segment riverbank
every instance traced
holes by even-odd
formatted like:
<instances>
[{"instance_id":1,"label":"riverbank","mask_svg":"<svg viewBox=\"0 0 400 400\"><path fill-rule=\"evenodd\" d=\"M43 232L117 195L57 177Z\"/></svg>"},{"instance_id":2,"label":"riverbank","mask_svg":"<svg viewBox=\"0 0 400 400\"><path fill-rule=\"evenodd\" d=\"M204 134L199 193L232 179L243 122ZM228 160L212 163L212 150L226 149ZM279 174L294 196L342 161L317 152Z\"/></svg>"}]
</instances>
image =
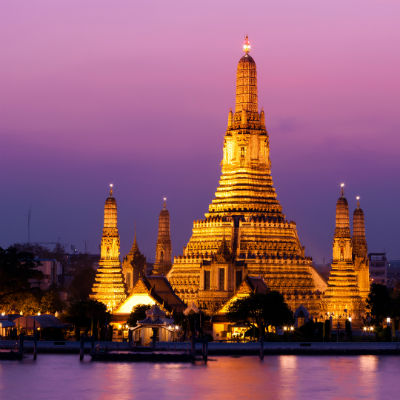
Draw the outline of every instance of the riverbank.
<instances>
[{"instance_id":1,"label":"riverbank","mask_svg":"<svg viewBox=\"0 0 400 400\"><path fill-rule=\"evenodd\" d=\"M400 342L264 342L264 354L267 355L400 355ZM260 342L236 343L230 343L210 342L208 345L208 355L214 355L229 356L256 355L260 354ZM72 341L39 341L37 344L37 353L68 354L79 354L80 350L80 342ZM117 342L93 342L86 342L84 346L85 353L89 353L93 349L100 348L107 351L126 351L133 350L129 343ZM157 343L155 350L160 351L190 351L191 344L188 342L172 342L170 343ZM17 341L3 341L0 341L0 349L6 350L17 349ZM29 353L33 351L33 341L25 341L24 346L24 352ZM202 348L202 343L196 343L196 352L200 355ZM145 348L149 351L153 350L150 348Z\"/></svg>"}]
</instances>

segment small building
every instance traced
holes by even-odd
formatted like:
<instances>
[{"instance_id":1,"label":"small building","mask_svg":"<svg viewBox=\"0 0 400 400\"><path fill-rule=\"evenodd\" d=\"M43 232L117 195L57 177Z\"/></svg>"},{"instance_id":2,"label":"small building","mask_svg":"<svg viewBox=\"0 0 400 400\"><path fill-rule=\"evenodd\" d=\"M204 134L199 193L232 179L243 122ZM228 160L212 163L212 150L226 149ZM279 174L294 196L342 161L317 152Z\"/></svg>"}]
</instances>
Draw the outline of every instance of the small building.
<instances>
[{"instance_id":1,"label":"small building","mask_svg":"<svg viewBox=\"0 0 400 400\"><path fill-rule=\"evenodd\" d=\"M156 342L170 342L176 340L179 329L180 328L174 325L174 320L166 317L166 313L160 309L157 305L153 305L150 309L146 311L146 317L144 320L138 321L137 326L132 329L132 336L135 343L143 346L147 346Z\"/></svg>"},{"instance_id":2,"label":"small building","mask_svg":"<svg viewBox=\"0 0 400 400\"><path fill-rule=\"evenodd\" d=\"M127 299L119 306L112 316L112 324L114 328L113 338L118 339L126 339L128 336L128 332L126 324L130 314L137 305L148 305L152 306L156 305L162 310L170 314L174 312L183 312L187 306L183 302L174 292L166 277L162 276L140 276Z\"/></svg>"},{"instance_id":3,"label":"small building","mask_svg":"<svg viewBox=\"0 0 400 400\"><path fill-rule=\"evenodd\" d=\"M63 338L64 330L70 326L62 323L59 319L52 315L48 314L43 315L27 316L20 316L14 319L15 328L17 329L18 333L24 332L29 335L33 334L36 329L41 339L59 339Z\"/></svg>"},{"instance_id":4,"label":"small building","mask_svg":"<svg viewBox=\"0 0 400 400\"><path fill-rule=\"evenodd\" d=\"M369 253L368 257L370 261L370 275L371 283L379 284L383 285L387 285L387 272L388 262L386 257L386 253Z\"/></svg>"}]
</instances>

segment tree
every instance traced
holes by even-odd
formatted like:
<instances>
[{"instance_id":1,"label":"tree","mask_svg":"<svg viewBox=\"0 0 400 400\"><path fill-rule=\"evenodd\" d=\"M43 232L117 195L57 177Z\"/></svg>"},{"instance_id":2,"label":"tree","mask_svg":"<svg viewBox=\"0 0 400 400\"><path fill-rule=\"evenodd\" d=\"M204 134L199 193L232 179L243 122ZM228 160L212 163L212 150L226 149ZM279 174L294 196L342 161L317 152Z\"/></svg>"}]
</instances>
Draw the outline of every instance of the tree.
<instances>
[{"instance_id":1,"label":"tree","mask_svg":"<svg viewBox=\"0 0 400 400\"><path fill-rule=\"evenodd\" d=\"M93 300L86 300L84 301L79 301L71 303L67 309L65 315L63 315L63 319L67 322L74 324L76 335L78 338L80 330L91 331L92 336L99 337L99 330L104 333L106 327L110 321L111 316L106 307L103 303ZM100 334L100 336L104 336L104 334Z\"/></svg>"},{"instance_id":2,"label":"tree","mask_svg":"<svg viewBox=\"0 0 400 400\"><path fill-rule=\"evenodd\" d=\"M57 312L61 312L64 308L65 307L65 303L61 300L58 290L54 288L53 288L46 292L45 292L41 299L40 306L42 314L43 313L48 313L53 314Z\"/></svg>"},{"instance_id":3,"label":"tree","mask_svg":"<svg viewBox=\"0 0 400 400\"><path fill-rule=\"evenodd\" d=\"M9 312L18 312L23 311L22 307L29 309L29 300L32 300L31 308L35 306L32 296L36 298L39 290L31 287L30 280L40 280L43 276L41 272L37 270L38 262L35 258L34 254L24 251L20 251L14 247L10 247L7 249L0 248L0 305Z\"/></svg>"},{"instance_id":4,"label":"tree","mask_svg":"<svg viewBox=\"0 0 400 400\"><path fill-rule=\"evenodd\" d=\"M152 307L149 305L141 304L137 304L134 308L129 317L127 321L127 324L131 327L135 327L137 324L137 322L146 318L146 311L150 309Z\"/></svg>"},{"instance_id":5,"label":"tree","mask_svg":"<svg viewBox=\"0 0 400 400\"><path fill-rule=\"evenodd\" d=\"M73 301L83 301L88 300L91 292L96 273L96 271L90 266L85 266L82 268L75 270L74 276L68 288L69 298Z\"/></svg>"},{"instance_id":6,"label":"tree","mask_svg":"<svg viewBox=\"0 0 400 400\"><path fill-rule=\"evenodd\" d=\"M367 304L371 314L372 319L376 324L380 324L386 317L394 317L394 299L392 299L391 295L387 287L383 285L377 284L372 284L370 292L367 300Z\"/></svg>"},{"instance_id":7,"label":"tree","mask_svg":"<svg viewBox=\"0 0 400 400\"><path fill-rule=\"evenodd\" d=\"M238 299L230 305L227 315L227 317L230 321L239 322L247 322L258 327L260 338L264 337L265 327L270 325L275 326L292 323L293 319L293 315L287 304L285 303L282 295L278 292L274 291L263 294L252 293L247 297Z\"/></svg>"}]
</instances>

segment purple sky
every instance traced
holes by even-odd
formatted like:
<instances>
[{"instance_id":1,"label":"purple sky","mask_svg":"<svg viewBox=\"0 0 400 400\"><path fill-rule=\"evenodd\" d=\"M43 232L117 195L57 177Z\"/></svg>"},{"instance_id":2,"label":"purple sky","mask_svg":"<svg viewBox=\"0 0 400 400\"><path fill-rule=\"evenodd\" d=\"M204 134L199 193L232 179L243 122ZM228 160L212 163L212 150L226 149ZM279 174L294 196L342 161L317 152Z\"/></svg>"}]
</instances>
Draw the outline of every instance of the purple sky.
<instances>
[{"instance_id":1,"label":"purple sky","mask_svg":"<svg viewBox=\"0 0 400 400\"><path fill-rule=\"evenodd\" d=\"M4 2L0 5L0 178L2 189L0 208L0 247L27 240L27 213L32 208L31 240L38 242L62 241L83 250L85 239L90 251L96 251L101 237L103 208L108 182L114 182L119 211L119 226L123 254L131 247L136 222L139 247L150 260L154 257L158 215L164 194L168 195L174 255L180 254L190 236L192 221L203 216L218 184L222 146L229 108L234 106L235 75L244 34L248 33L258 70L259 104L265 108L271 147L272 173L279 199L288 218L297 222L300 238L308 253L318 262L331 257L335 205L341 180L346 182L346 192L352 213L358 193L366 216L369 251L387 251L389 258L400 258L399 112L400 108L400 4L398 0L308 1L165 1L28 1Z\"/></svg>"}]
</instances>

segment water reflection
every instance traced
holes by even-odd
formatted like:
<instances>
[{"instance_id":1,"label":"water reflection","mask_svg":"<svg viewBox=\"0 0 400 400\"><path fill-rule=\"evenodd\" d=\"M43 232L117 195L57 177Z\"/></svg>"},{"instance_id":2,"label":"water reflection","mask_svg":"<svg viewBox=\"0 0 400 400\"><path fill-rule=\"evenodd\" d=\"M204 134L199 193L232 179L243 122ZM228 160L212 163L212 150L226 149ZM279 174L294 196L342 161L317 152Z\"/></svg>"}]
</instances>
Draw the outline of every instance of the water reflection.
<instances>
[{"instance_id":1,"label":"water reflection","mask_svg":"<svg viewBox=\"0 0 400 400\"><path fill-rule=\"evenodd\" d=\"M28 361L20 362L0 361L0 398L14 399L51 400L77 399L81 400L172 399L266 399L366 399L397 398L400 388L398 374L400 363L400 357L361 356L357 357L269 356L262 362L255 357L217 357L207 365L131 363L79 363L77 356L39 355L37 362Z\"/></svg>"}]
</instances>

